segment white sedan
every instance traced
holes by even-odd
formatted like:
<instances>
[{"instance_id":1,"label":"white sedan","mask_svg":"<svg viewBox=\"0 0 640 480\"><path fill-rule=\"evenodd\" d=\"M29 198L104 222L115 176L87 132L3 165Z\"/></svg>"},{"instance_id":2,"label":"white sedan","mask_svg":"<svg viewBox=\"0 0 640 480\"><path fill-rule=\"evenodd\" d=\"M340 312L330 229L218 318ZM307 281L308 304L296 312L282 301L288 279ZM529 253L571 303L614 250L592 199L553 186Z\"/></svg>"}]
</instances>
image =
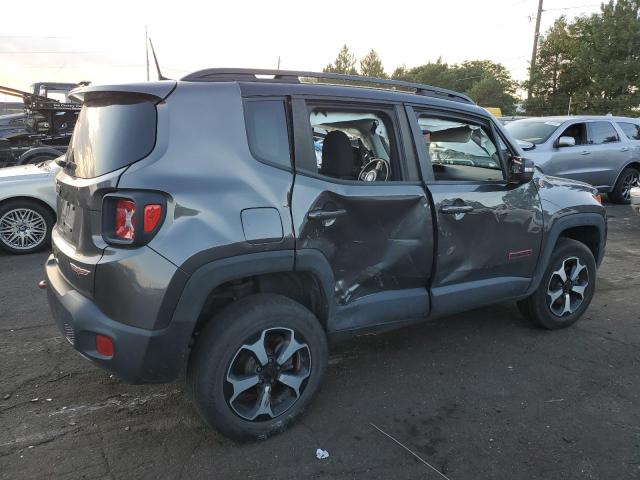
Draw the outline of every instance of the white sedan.
<instances>
[{"instance_id":1,"label":"white sedan","mask_svg":"<svg viewBox=\"0 0 640 480\"><path fill-rule=\"evenodd\" d=\"M10 253L17 254L25 254L35 252L45 248L49 245L52 228L56 220L56 207L55 174L59 167L53 159L36 164L4 168L0 169L0 248Z\"/></svg>"}]
</instances>

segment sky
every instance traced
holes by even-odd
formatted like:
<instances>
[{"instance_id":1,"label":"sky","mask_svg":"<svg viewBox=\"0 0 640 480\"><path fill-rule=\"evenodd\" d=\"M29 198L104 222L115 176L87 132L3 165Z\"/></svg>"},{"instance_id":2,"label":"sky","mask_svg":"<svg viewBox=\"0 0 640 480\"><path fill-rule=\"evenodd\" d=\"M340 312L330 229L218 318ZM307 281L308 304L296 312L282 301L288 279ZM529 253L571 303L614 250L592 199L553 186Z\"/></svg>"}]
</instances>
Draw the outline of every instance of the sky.
<instances>
[{"instance_id":1,"label":"sky","mask_svg":"<svg viewBox=\"0 0 640 480\"><path fill-rule=\"evenodd\" d=\"M117 83L146 80L145 53L145 25L153 41L164 76L177 79L190 72L209 67L276 68L280 56L282 69L319 70L334 60L341 45L346 44L361 59L372 47L380 54L387 73L404 64L409 68L442 58L447 63L484 59L503 63L517 80L525 80L530 59L538 0L475 0L313 1L267 1L237 0L233 2L112 0L108 2L91 0L58 2L31 0L27 2L2 2L0 27L0 85L23 89L38 81ZM563 13L569 17L598 12L599 2L591 0L545 0L541 26L542 33Z\"/></svg>"}]
</instances>

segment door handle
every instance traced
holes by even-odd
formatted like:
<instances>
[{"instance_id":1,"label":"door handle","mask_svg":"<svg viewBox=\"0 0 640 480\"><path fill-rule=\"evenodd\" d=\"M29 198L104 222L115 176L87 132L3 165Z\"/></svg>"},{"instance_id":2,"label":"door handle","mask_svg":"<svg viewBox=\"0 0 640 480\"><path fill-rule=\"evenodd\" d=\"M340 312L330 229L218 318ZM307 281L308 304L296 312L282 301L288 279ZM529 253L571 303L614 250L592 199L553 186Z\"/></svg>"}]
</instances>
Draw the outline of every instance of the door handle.
<instances>
[{"instance_id":1,"label":"door handle","mask_svg":"<svg viewBox=\"0 0 640 480\"><path fill-rule=\"evenodd\" d=\"M589 155L592 153L589 151L585 150L581 152L580 155Z\"/></svg>"},{"instance_id":2,"label":"door handle","mask_svg":"<svg viewBox=\"0 0 640 480\"><path fill-rule=\"evenodd\" d=\"M629 151L629 147L621 147L620 150L621 152L625 152Z\"/></svg>"},{"instance_id":3,"label":"door handle","mask_svg":"<svg viewBox=\"0 0 640 480\"><path fill-rule=\"evenodd\" d=\"M456 214L467 213L473 211L474 207L470 205L446 205L440 207L439 211L444 214Z\"/></svg>"},{"instance_id":4,"label":"door handle","mask_svg":"<svg viewBox=\"0 0 640 480\"><path fill-rule=\"evenodd\" d=\"M325 210L312 210L307 213L307 218L310 220L320 220L333 219L347 214L347 210L343 209L331 210L333 211Z\"/></svg>"}]
</instances>

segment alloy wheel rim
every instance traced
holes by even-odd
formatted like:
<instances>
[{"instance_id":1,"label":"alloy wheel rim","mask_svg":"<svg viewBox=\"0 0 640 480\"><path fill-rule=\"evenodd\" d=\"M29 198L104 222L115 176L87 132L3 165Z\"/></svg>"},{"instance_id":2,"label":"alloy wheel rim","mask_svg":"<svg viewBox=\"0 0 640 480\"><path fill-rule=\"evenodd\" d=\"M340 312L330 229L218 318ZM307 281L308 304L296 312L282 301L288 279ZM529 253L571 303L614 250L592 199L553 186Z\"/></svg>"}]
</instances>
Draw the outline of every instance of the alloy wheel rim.
<instances>
[{"instance_id":1,"label":"alloy wheel rim","mask_svg":"<svg viewBox=\"0 0 640 480\"><path fill-rule=\"evenodd\" d=\"M560 268L552 273L549 281L547 294L548 304L551 311L555 316L562 317L573 314L583 303L585 296L585 292L589 284L588 268L576 257L570 257L562 261Z\"/></svg>"},{"instance_id":2,"label":"alloy wheel rim","mask_svg":"<svg viewBox=\"0 0 640 480\"><path fill-rule=\"evenodd\" d=\"M311 353L307 343L297 340L296 333L292 329L284 327L275 327L264 330L246 341L239 347L229 365L226 376L225 397L228 404L237 415L248 421L267 421L280 416L296 403L306 388L311 371Z\"/></svg>"},{"instance_id":3,"label":"alloy wheel rim","mask_svg":"<svg viewBox=\"0 0 640 480\"><path fill-rule=\"evenodd\" d=\"M42 215L34 210L26 208L18 208L6 212L0 219L0 238L4 244L17 250L27 250L36 247L42 243L46 237L47 229L46 223Z\"/></svg>"},{"instance_id":4,"label":"alloy wheel rim","mask_svg":"<svg viewBox=\"0 0 640 480\"><path fill-rule=\"evenodd\" d=\"M622 195L625 200L630 200L630 192L633 187L640 185L639 178L639 174L635 173L630 173L623 181Z\"/></svg>"}]
</instances>

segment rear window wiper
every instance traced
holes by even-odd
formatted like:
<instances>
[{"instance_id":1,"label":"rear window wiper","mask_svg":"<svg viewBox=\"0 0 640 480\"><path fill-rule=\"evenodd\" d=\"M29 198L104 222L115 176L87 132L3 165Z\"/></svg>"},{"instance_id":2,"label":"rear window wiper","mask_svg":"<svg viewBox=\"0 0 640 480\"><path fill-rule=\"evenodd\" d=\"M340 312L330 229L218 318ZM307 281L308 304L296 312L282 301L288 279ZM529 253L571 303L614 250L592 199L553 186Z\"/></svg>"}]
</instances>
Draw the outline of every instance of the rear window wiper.
<instances>
[{"instance_id":1,"label":"rear window wiper","mask_svg":"<svg viewBox=\"0 0 640 480\"><path fill-rule=\"evenodd\" d=\"M56 162L61 168L66 168L75 169L77 165L75 162L62 159L57 159Z\"/></svg>"}]
</instances>

